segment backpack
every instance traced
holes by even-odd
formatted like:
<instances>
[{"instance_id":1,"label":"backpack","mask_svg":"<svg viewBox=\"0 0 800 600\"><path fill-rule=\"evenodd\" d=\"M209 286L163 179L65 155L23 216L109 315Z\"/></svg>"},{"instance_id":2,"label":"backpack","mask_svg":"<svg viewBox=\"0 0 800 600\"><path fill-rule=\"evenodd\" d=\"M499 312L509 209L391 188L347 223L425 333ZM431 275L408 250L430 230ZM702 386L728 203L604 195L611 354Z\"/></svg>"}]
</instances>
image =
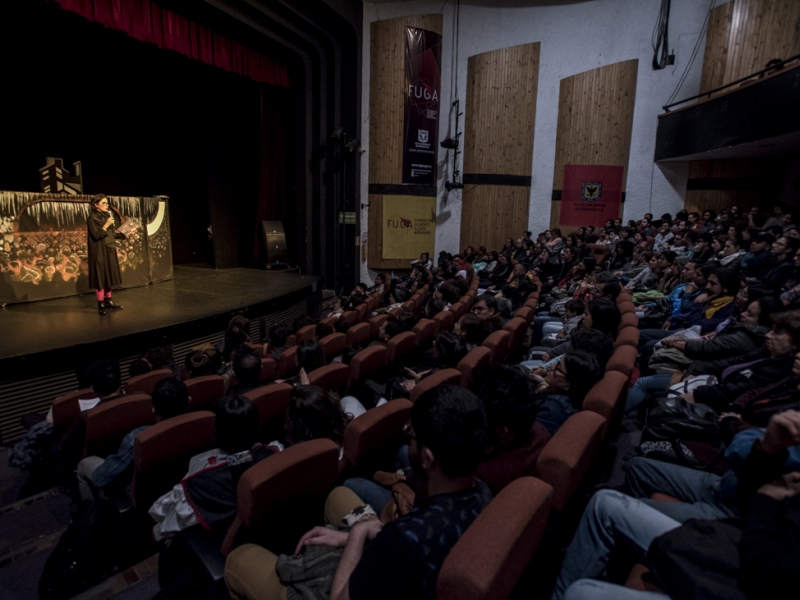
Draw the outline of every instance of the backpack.
<instances>
[{"instance_id":1,"label":"backpack","mask_svg":"<svg viewBox=\"0 0 800 600\"><path fill-rule=\"evenodd\" d=\"M696 403L690 403L680 397L668 397L659 399L648 408L645 419L645 425L637 452L641 456L694 468L711 468L725 455L717 413L707 405ZM713 457L710 462L701 460L692 448L702 445L710 446L713 450Z\"/></svg>"}]
</instances>

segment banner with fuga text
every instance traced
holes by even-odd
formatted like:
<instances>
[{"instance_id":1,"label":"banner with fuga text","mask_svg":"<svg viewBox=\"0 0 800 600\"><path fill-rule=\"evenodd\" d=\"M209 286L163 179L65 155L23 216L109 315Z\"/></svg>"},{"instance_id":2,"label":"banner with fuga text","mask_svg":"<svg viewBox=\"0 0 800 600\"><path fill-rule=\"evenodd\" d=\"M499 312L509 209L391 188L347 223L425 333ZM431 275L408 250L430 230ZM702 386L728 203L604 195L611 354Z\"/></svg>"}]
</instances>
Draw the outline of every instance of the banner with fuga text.
<instances>
[{"instance_id":1,"label":"banner with fuga text","mask_svg":"<svg viewBox=\"0 0 800 600\"><path fill-rule=\"evenodd\" d=\"M603 227L607 220L619 218L622 195L622 188L624 167L603 165L565 165L560 212L559 224L563 226L588 226Z\"/></svg>"},{"instance_id":2,"label":"banner with fuga text","mask_svg":"<svg viewBox=\"0 0 800 600\"><path fill-rule=\"evenodd\" d=\"M436 219L436 197L402 196L384 195L382 201L382 213L383 217L382 232L382 259L417 259L423 251L433 255L435 243Z\"/></svg>"},{"instance_id":3,"label":"banner with fuga text","mask_svg":"<svg viewBox=\"0 0 800 600\"><path fill-rule=\"evenodd\" d=\"M441 72L441 46L442 38L440 34L413 27L406 27L405 44L405 110L404 114L403 183L431 186L436 185L437 175L438 131Z\"/></svg>"}]
</instances>

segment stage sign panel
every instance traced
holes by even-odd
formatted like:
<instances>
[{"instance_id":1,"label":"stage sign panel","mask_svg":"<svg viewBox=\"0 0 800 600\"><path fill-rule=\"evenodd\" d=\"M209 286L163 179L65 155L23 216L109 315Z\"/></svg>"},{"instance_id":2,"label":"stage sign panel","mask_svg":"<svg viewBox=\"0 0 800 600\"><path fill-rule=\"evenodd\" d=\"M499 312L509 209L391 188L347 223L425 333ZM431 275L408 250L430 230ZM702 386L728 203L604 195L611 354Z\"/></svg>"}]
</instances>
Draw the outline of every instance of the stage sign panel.
<instances>
[{"instance_id":1,"label":"stage sign panel","mask_svg":"<svg viewBox=\"0 0 800 600\"><path fill-rule=\"evenodd\" d=\"M382 259L416 259L423 251L433 255L435 243L436 215L436 199L432 197L404 196L388 196L383 196L383 222Z\"/></svg>"},{"instance_id":2,"label":"stage sign panel","mask_svg":"<svg viewBox=\"0 0 800 600\"><path fill-rule=\"evenodd\" d=\"M170 280L173 276L173 266L171 246L170 226L168 204L166 198L142 198L144 221L146 228L146 233L148 260L151 282Z\"/></svg>"},{"instance_id":3,"label":"stage sign panel","mask_svg":"<svg viewBox=\"0 0 800 600\"><path fill-rule=\"evenodd\" d=\"M405 27L405 98L403 164L403 184L436 185L437 175L438 132L441 73L441 35L436 33L413 27Z\"/></svg>"},{"instance_id":4,"label":"stage sign panel","mask_svg":"<svg viewBox=\"0 0 800 600\"><path fill-rule=\"evenodd\" d=\"M619 218L622 192L623 166L591 165L565 165L559 224L566 226L588 226L603 227L606 221Z\"/></svg>"},{"instance_id":5,"label":"stage sign panel","mask_svg":"<svg viewBox=\"0 0 800 600\"><path fill-rule=\"evenodd\" d=\"M91 291L88 284L87 219L90 212L90 196L17 192L0 192L0 304L34 301L80 294ZM108 196L111 208L122 222L134 226L132 234L116 243L122 279L122 288L142 286L158 280L171 278L172 268L171 243L168 220L160 222L151 239L148 234L151 227L149 213L158 214L158 200L150 198Z\"/></svg>"}]
</instances>

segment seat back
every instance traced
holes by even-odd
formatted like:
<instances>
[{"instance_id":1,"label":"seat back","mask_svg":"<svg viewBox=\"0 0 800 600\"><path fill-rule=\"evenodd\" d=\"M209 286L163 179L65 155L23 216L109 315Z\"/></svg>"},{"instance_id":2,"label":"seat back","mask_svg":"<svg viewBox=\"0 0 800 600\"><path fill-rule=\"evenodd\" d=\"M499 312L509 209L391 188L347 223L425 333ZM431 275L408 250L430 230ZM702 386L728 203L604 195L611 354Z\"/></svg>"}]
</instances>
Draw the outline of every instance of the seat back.
<instances>
[{"instance_id":1,"label":"seat back","mask_svg":"<svg viewBox=\"0 0 800 600\"><path fill-rule=\"evenodd\" d=\"M631 346L638 349L638 347L640 336L640 332L638 328L634 327L626 327L618 332L615 344L618 347L625 345Z\"/></svg>"},{"instance_id":2,"label":"seat back","mask_svg":"<svg viewBox=\"0 0 800 600\"><path fill-rule=\"evenodd\" d=\"M465 304L461 302L456 302L450 306L449 311L453 314L454 322L458 321L466 312L467 309Z\"/></svg>"},{"instance_id":3,"label":"seat back","mask_svg":"<svg viewBox=\"0 0 800 600\"><path fill-rule=\"evenodd\" d=\"M191 458L214 447L215 415L209 411L197 411L168 419L152 426L137 435L134 442L134 476L131 488L131 497L136 507L146 512L155 500L167 492L185 476Z\"/></svg>"},{"instance_id":4,"label":"seat back","mask_svg":"<svg viewBox=\"0 0 800 600\"><path fill-rule=\"evenodd\" d=\"M347 344L347 336L343 333L334 333L322 338L318 343L324 354L326 362L330 362L331 359L342 354L343 351Z\"/></svg>"},{"instance_id":5,"label":"seat back","mask_svg":"<svg viewBox=\"0 0 800 600\"><path fill-rule=\"evenodd\" d=\"M603 379L592 387L585 397L582 406L583 411L591 411L604 417L609 425L615 422L615 418L621 409L629 377L619 371L606 371Z\"/></svg>"},{"instance_id":6,"label":"seat back","mask_svg":"<svg viewBox=\"0 0 800 600\"><path fill-rule=\"evenodd\" d=\"M143 393L152 396L156 384L163 379L174 376L172 370L168 369L158 369L147 373L130 378L125 384L125 390L126 394Z\"/></svg>"},{"instance_id":7,"label":"seat back","mask_svg":"<svg viewBox=\"0 0 800 600\"><path fill-rule=\"evenodd\" d=\"M632 302L632 296L628 291L622 290L618 296L616 300L618 307L620 303L627 302Z\"/></svg>"},{"instance_id":8,"label":"seat back","mask_svg":"<svg viewBox=\"0 0 800 600\"><path fill-rule=\"evenodd\" d=\"M381 314L373 317L369 319L371 337L375 338L377 336L383 324L388 318L389 315L385 314Z\"/></svg>"},{"instance_id":9,"label":"seat back","mask_svg":"<svg viewBox=\"0 0 800 600\"><path fill-rule=\"evenodd\" d=\"M629 313L635 313L636 311L635 306L632 301L619 302L618 307L622 314Z\"/></svg>"},{"instance_id":10,"label":"seat back","mask_svg":"<svg viewBox=\"0 0 800 600\"><path fill-rule=\"evenodd\" d=\"M436 600L480 600L508 598L516 584L528 565L544 533L552 506L553 490L550 485L533 477L521 477L508 485L497 495L468 528L446 557L437 580Z\"/></svg>"},{"instance_id":11,"label":"seat back","mask_svg":"<svg viewBox=\"0 0 800 600\"><path fill-rule=\"evenodd\" d=\"M339 318L340 322L344 323L350 326L357 324L358 314L356 311L346 311L341 314Z\"/></svg>"},{"instance_id":12,"label":"seat back","mask_svg":"<svg viewBox=\"0 0 800 600\"><path fill-rule=\"evenodd\" d=\"M291 347L300 345L303 341L313 340L315 336L316 325L308 325L303 327L302 327L292 335L287 338L287 346Z\"/></svg>"},{"instance_id":13,"label":"seat back","mask_svg":"<svg viewBox=\"0 0 800 600\"><path fill-rule=\"evenodd\" d=\"M97 393L90 387L71 392L58 397L53 402L52 406L54 427L62 427L67 425L72 419L80 414L79 400L97 398Z\"/></svg>"},{"instance_id":14,"label":"seat back","mask_svg":"<svg viewBox=\"0 0 800 600\"><path fill-rule=\"evenodd\" d=\"M267 357L261 359L261 370L259 378L261 382L266 383L274 381L276 377L278 369L278 362L273 358Z\"/></svg>"},{"instance_id":15,"label":"seat back","mask_svg":"<svg viewBox=\"0 0 800 600\"><path fill-rule=\"evenodd\" d=\"M124 436L136 428L155 423L155 417L150 396L143 394L132 394L100 404L86 412L86 432L84 450L84 456L96 455L101 457L105 457L117 451Z\"/></svg>"},{"instance_id":16,"label":"seat back","mask_svg":"<svg viewBox=\"0 0 800 600\"><path fill-rule=\"evenodd\" d=\"M386 348L380 345L376 345L367 348L359 352L351 359L350 366L350 381L353 382L363 380L372 373L386 366L388 354Z\"/></svg>"},{"instance_id":17,"label":"seat back","mask_svg":"<svg viewBox=\"0 0 800 600\"><path fill-rule=\"evenodd\" d=\"M272 540L280 539L295 540L310 528L307 521L315 522L322 512L327 494L335 484L338 474L339 447L328 439L317 439L297 444L259 462L242 475L237 485L237 515L224 540L221 549L223 555L229 554L235 548L237 536L243 533L243 529L266 531ZM274 547L281 548L279 542Z\"/></svg>"},{"instance_id":18,"label":"seat back","mask_svg":"<svg viewBox=\"0 0 800 600\"><path fill-rule=\"evenodd\" d=\"M356 309L356 323L362 323L367 319L369 315L368 306L366 303L361 303Z\"/></svg>"},{"instance_id":19,"label":"seat back","mask_svg":"<svg viewBox=\"0 0 800 600\"><path fill-rule=\"evenodd\" d=\"M511 338L509 344L508 356L509 356L516 352L523 340L528 327L528 323L525 319L518 317L510 319L503 329L511 333Z\"/></svg>"},{"instance_id":20,"label":"seat back","mask_svg":"<svg viewBox=\"0 0 800 600\"><path fill-rule=\"evenodd\" d=\"M437 335L444 331L448 331L452 329L455 322L454 314L449 311L442 311L433 316L433 320L438 322L438 330Z\"/></svg>"},{"instance_id":21,"label":"seat back","mask_svg":"<svg viewBox=\"0 0 800 600\"><path fill-rule=\"evenodd\" d=\"M361 467L365 476L371 476L381 463L388 461L391 465L394 456L403 439L403 427L410 420L412 403L404 399L396 399L370 410L351 421L346 427L343 444L343 454L340 464L340 471L346 467L355 468Z\"/></svg>"},{"instance_id":22,"label":"seat back","mask_svg":"<svg viewBox=\"0 0 800 600\"><path fill-rule=\"evenodd\" d=\"M412 330L417 335L417 345L421 346L429 344L434 340L438 332L438 324L436 321L428 319L420 319L420 321L416 324Z\"/></svg>"},{"instance_id":23,"label":"seat back","mask_svg":"<svg viewBox=\"0 0 800 600\"><path fill-rule=\"evenodd\" d=\"M278 365L278 377L283 378L293 375L298 371L297 356L297 346L292 346L283 351L280 357Z\"/></svg>"},{"instance_id":24,"label":"seat back","mask_svg":"<svg viewBox=\"0 0 800 600\"><path fill-rule=\"evenodd\" d=\"M412 331L406 331L391 338L386 344L387 352L387 361L392 362L401 360L405 357L417 347L417 335Z\"/></svg>"},{"instance_id":25,"label":"seat back","mask_svg":"<svg viewBox=\"0 0 800 600\"><path fill-rule=\"evenodd\" d=\"M606 366L606 371L618 371L626 376L630 376L635 364L638 353L637 348L629 345L619 345L616 349Z\"/></svg>"},{"instance_id":26,"label":"seat back","mask_svg":"<svg viewBox=\"0 0 800 600\"><path fill-rule=\"evenodd\" d=\"M518 318L522 318L526 320L529 324L533 320L534 314L534 309L526 305L519 309L517 311L514 316Z\"/></svg>"},{"instance_id":27,"label":"seat back","mask_svg":"<svg viewBox=\"0 0 800 600\"><path fill-rule=\"evenodd\" d=\"M317 368L308 375L310 385L315 385L320 387L327 391L331 391L341 395L346 389L348 385L350 376L350 366L340 363L332 364Z\"/></svg>"},{"instance_id":28,"label":"seat back","mask_svg":"<svg viewBox=\"0 0 800 600\"><path fill-rule=\"evenodd\" d=\"M492 353L492 364L502 364L507 354L511 339L511 333L504 330L498 330L487 336L482 345L491 349Z\"/></svg>"},{"instance_id":29,"label":"seat back","mask_svg":"<svg viewBox=\"0 0 800 600\"><path fill-rule=\"evenodd\" d=\"M184 382L187 387L189 396L189 403L186 411L204 410L207 407L214 401L225 394L225 383L223 378L218 375L209 375L189 379Z\"/></svg>"},{"instance_id":30,"label":"seat back","mask_svg":"<svg viewBox=\"0 0 800 600\"><path fill-rule=\"evenodd\" d=\"M462 374L458 369L447 368L449 369L442 369L424 378L414 386L410 393L410 400L413 404L424 393L428 390L443 384L461 386Z\"/></svg>"},{"instance_id":31,"label":"seat back","mask_svg":"<svg viewBox=\"0 0 800 600\"><path fill-rule=\"evenodd\" d=\"M629 327L638 328L638 318L635 313L623 313L621 316L620 326L619 324L618 332L620 332L624 329Z\"/></svg>"},{"instance_id":32,"label":"seat back","mask_svg":"<svg viewBox=\"0 0 800 600\"><path fill-rule=\"evenodd\" d=\"M606 421L602 416L590 411L583 410L571 416L558 430L545 446L537 461L535 475L552 486L554 491L553 506L558 511L563 511L575 491L583 479L601 442Z\"/></svg>"},{"instance_id":33,"label":"seat back","mask_svg":"<svg viewBox=\"0 0 800 600\"><path fill-rule=\"evenodd\" d=\"M288 405L293 387L286 383L276 383L257 388L243 395L252 401L259 413L260 425L263 440L268 442L278 438L282 438L283 426Z\"/></svg>"},{"instance_id":34,"label":"seat back","mask_svg":"<svg viewBox=\"0 0 800 600\"><path fill-rule=\"evenodd\" d=\"M492 357L492 352L490 348L483 346L478 346L472 350L458 363L457 368L462 374L462 378L461 383L462 387L466 387L486 369L490 366Z\"/></svg>"},{"instance_id":35,"label":"seat back","mask_svg":"<svg viewBox=\"0 0 800 600\"><path fill-rule=\"evenodd\" d=\"M346 339L347 345L353 346L354 345L364 345L369 341L371 334L371 328L370 323L365 322L363 323L359 323L349 328L346 334Z\"/></svg>"}]
</instances>

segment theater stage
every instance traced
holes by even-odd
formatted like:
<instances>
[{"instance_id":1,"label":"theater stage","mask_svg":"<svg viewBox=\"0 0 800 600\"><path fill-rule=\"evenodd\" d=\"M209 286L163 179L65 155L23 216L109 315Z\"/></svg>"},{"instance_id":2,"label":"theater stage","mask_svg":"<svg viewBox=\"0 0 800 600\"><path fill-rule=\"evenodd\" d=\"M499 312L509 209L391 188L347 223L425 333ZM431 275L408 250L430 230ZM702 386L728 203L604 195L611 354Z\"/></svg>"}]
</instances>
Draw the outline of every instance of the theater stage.
<instances>
[{"instance_id":1,"label":"theater stage","mask_svg":"<svg viewBox=\"0 0 800 600\"><path fill-rule=\"evenodd\" d=\"M77 384L74 374L75 366L88 358L111 356L123 362L123 378L127 379L127 365L132 358L152 347L172 345L174 359L181 361L188 347L213 337L219 339L233 314L242 313L251 319L251 339L261 343L267 328L273 324L307 312L314 313L318 306L317 277L292 273L246 269L215 270L208 268L175 266L173 280L114 293L114 301L123 306L123 310L111 311L105 316L98 315L94 294L6 306L0 313L0 435L5 443L18 434L17 425L19 415L42 410L56 396L74 389Z\"/></svg>"},{"instance_id":2,"label":"theater stage","mask_svg":"<svg viewBox=\"0 0 800 600\"><path fill-rule=\"evenodd\" d=\"M131 288L114 293L114 302L124 306L124 310L108 311L106 316L99 316L95 296L91 294L8 306L0 311L0 328L3 340L0 348L0 380L19 377L26 363L40 363L42 355L49 355L48 363L57 362L64 369L64 360L94 346L114 346L126 356L135 353L136 349L174 343L223 330L232 314L243 313L252 319L280 311L311 296L318 278L290 273L244 269L217 270L206 268L175 266L173 280L137 288Z\"/></svg>"}]
</instances>

